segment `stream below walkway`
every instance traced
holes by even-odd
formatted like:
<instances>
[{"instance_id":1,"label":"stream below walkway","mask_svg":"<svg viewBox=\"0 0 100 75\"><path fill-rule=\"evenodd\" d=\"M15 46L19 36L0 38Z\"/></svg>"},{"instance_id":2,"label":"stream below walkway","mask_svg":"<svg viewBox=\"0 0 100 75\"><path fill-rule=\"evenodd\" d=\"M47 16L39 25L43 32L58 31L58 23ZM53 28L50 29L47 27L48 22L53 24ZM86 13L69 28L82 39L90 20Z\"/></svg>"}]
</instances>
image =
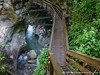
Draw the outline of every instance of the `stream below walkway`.
<instances>
[{"instance_id":1,"label":"stream below walkway","mask_svg":"<svg viewBox=\"0 0 100 75\"><path fill-rule=\"evenodd\" d=\"M26 48L27 50L23 52L19 55L18 62L18 68L17 66L18 71L18 75L32 75L39 62L38 61L37 56L38 58L38 54L39 56L43 47L44 48L46 44L46 47L48 47L48 44L50 40L50 35L48 38L48 33L47 35L46 33L46 31L44 27L41 27L38 29L37 30L35 25L32 25L34 26L29 25L26 32L26 39L27 47ZM44 44L44 47L43 44L41 46L41 43L45 43ZM45 33L46 35L45 36L46 37L43 37L44 35ZM39 42L40 40L43 42ZM42 34L43 36L40 35ZM44 41L42 41L43 39Z\"/></svg>"}]
</instances>

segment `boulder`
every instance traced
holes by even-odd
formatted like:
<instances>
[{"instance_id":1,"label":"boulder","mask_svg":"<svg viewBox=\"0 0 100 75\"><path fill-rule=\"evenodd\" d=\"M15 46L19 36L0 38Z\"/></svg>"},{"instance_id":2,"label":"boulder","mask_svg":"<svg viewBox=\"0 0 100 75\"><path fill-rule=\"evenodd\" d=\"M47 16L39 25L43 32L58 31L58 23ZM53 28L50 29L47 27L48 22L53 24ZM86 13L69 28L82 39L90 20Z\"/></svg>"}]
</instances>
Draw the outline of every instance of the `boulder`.
<instances>
[{"instance_id":1,"label":"boulder","mask_svg":"<svg viewBox=\"0 0 100 75\"><path fill-rule=\"evenodd\" d=\"M36 50L32 50L27 53L27 54L29 58L34 60L37 56L36 52L34 51Z\"/></svg>"}]
</instances>

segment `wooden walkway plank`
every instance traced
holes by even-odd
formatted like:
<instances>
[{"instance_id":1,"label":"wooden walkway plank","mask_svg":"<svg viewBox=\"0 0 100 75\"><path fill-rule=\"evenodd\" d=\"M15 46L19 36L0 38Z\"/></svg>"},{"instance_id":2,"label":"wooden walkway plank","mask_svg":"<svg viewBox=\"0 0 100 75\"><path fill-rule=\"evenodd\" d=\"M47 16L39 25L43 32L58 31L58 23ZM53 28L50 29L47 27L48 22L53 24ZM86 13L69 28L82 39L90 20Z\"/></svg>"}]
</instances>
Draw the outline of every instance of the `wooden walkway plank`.
<instances>
[{"instance_id":1,"label":"wooden walkway plank","mask_svg":"<svg viewBox=\"0 0 100 75\"><path fill-rule=\"evenodd\" d=\"M54 56L55 56L57 60L60 65L60 66L64 66L65 64L65 58L66 50L65 52L66 48L65 38L64 31L64 26L63 21L59 16L56 11L55 14L55 20L53 32L52 41L51 45L51 49L54 54Z\"/></svg>"},{"instance_id":2,"label":"wooden walkway plank","mask_svg":"<svg viewBox=\"0 0 100 75\"><path fill-rule=\"evenodd\" d=\"M50 60L49 58L50 63L48 63L52 65L48 67L51 67L50 71L51 70L53 70L49 73L52 75L54 74L55 75L64 75L64 71L63 70L58 63L53 53L51 52L49 52L49 56ZM51 72L52 72L52 73L51 74Z\"/></svg>"}]
</instances>

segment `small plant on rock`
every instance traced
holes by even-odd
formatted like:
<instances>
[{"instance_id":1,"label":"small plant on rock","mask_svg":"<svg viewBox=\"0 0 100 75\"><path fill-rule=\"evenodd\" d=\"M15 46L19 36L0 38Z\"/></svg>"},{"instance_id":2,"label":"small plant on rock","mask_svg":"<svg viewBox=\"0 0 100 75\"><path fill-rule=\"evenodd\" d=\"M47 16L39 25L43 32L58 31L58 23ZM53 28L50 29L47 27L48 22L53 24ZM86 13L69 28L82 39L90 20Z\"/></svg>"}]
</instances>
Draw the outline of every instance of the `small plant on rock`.
<instances>
[{"instance_id":1,"label":"small plant on rock","mask_svg":"<svg viewBox=\"0 0 100 75\"><path fill-rule=\"evenodd\" d=\"M42 52L41 53L38 58L39 62L39 64L35 70L33 75L46 75L46 72L48 64L48 49L47 48L43 48Z\"/></svg>"}]
</instances>

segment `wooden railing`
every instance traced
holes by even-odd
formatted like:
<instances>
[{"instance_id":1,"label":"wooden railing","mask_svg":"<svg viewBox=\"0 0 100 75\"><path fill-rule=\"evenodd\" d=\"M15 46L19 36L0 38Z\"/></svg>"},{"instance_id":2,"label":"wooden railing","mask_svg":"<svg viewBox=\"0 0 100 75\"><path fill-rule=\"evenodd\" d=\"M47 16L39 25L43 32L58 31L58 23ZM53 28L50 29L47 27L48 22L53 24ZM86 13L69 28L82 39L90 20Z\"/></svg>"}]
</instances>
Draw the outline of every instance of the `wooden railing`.
<instances>
[{"instance_id":1,"label":"wooden railing","mask_svg":"<svg viewBox=\"0 0 100 75\"><path fill-rule=\"evenodd\" d=\"M50 7L50 10L48 11L52 12L52 10L54 10L56 11L60 18L62 18L63 14L63 10L62 10L61 6L59 6L48 0L34 0L34 2L41 4L45 6L44 8L47 7L47 8ZM53 12L54 12L55 11L53 11Z\"/></svg>"},{"instance_id":2,"label":"wooden railing","mask_svg":"<svg viewBox=\"0 0 100 75\"><path fill-rule=\"evenodd\" d=\"M67 53L66 58L66 64L70 69L73 73L74 75L100 75L100 59L91 57L84 54L79 53L71 50L67 50L66 55ZM72 65L77 68L79 72L76 71L75 68L72 67ZM96 71L92 72L88 69L90 68L94 70ZM78 59L79 63L74 60L72 59ZM79 73L80 73L81 74L79 74Z\"/></svg>"},{"instance_id":3,"label":"wooden railing","mask_svg":"<svg viewBox=\"0 0 100 75\"><path fill-rule=\"evenodd\" d=\"M56 60L55 55L54 57L53 53L49 52L49 56L48 60L49 58L48 65L48 75L64 75L64 73L62 69Z\"/></svg>"}]
</instances>

